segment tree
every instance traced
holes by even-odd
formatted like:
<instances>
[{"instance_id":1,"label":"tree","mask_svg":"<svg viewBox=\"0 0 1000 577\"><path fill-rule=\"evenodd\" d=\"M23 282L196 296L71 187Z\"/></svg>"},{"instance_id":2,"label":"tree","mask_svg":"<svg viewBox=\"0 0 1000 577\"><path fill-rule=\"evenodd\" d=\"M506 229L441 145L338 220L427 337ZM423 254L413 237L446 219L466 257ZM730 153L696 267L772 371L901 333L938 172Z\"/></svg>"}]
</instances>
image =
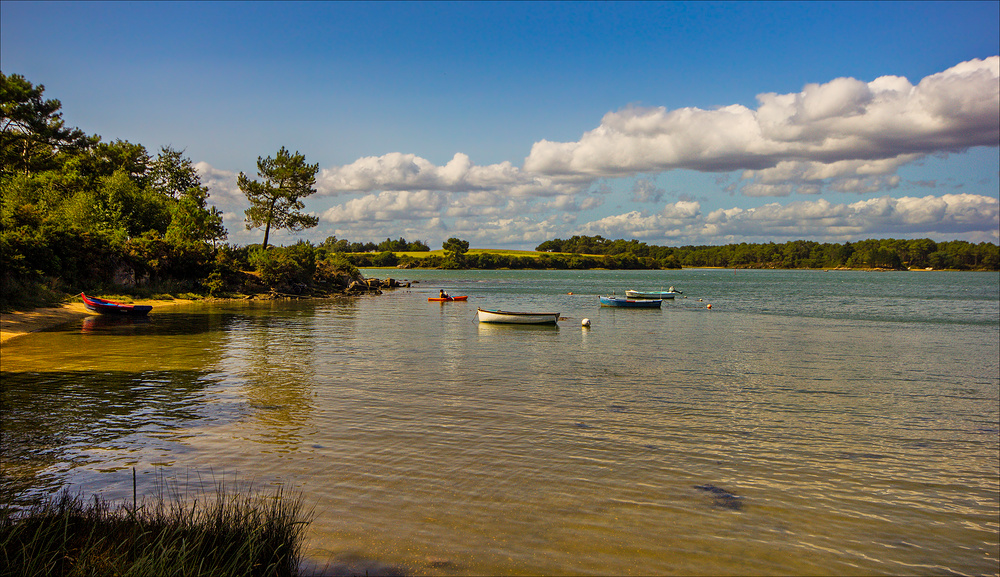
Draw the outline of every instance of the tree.
<instances>
[{"instance_id":1,"label":"tree","mask_svg":"<svg viewBox=\"0 0 1000 577\"><path fill-rule=\"evenodd\" d=\"M469 250L470 242L453 237L443 243L442 247L449 255L453 259L457 260Z\"/></svg>"},{"instance_id":2,"label":"tree","mask_svg":"<svg viewBox=\"0 0 1000 577\"><path fill-rule=\"evenodd\" d=\"M238 178L238 186L247 197L252 206L245 211L247 230L264 226L265 230L262 249L266 251L271 228L298 231L315 226L319 223L319 218L300 212L305 206L300 199L316 192L314 187L319 164L308 165L305 161L305 156L297 152L293 155L283 146L274 158L257 158L258 174L264 181L250 180L242 171Z\"/></svg>"},{"instance_id":3,"label":"tree","mask_svg":"<svg viewBox=\"0 0 1000 577\"><path fill-rule=\"evenodd\" d=\"M446 267L450 268L456 268L464 265L464 254L469 250L469 242L453 237L445 241L442 246L446 253L447 257Z\"/></svg>"},{"instance_id":4,"label":"tree","mask_svg":"<svg viewBox=\"0 0 1000 577\"><path fill-rule=\"evenodd\" d=\"M217 207L207 205L208 189L204 186L194 186L183 192L174 207L171 222L166 231L166 240L173 242L203 242L210 241L214 244L227 238L227 232L224 226L222 214Z\"/></svg>"},{"instance_id":5,"label":"tree","mask_svg":"<svg viewBox=\"0 0 1000 577\"><path fill-rule=\"evenodd\" d=\"M88 137L81 129L65 127L61 111L61 102L56 99L43 100L44 85L34 86L21 75L13 74L8 76L0 72L0 162L4 174L18 172L25 175L51 168L58 153L79 151L90 147L97 142L96 137Z\"/></svg>"},{"instance_id":6,"label":"tree","mask_svg":"<svg viewBox=\"0 0 1000 577\"><path fill-rule=\"evenodd\" d=\"M189 189L201 186L200 177L190 159L183 156L183 151L177 151L168 146L164 146L155 160L151 161L149 167L150 185L156 190L162 194L176 198L181 198Z\"/></svg>"}]
</instances>

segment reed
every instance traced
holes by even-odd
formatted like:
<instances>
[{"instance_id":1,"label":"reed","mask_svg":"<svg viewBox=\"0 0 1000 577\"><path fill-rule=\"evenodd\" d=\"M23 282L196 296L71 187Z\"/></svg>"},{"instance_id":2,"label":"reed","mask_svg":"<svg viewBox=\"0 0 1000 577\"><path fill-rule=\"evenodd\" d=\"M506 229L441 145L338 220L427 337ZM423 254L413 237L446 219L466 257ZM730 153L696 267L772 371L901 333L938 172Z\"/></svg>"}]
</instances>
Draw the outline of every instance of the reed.
<instances>
[{"instance_id":1,"label":"reed","mask_svg":"<svg viewBox=\"0 0 1000 577\"><path fill-rule=\"evenodd\" d=\"M308 523L301 497L289 498L279 489L269 495L256 494L252 489L234 490L219 484L214 494L202 494L193 499L183 497L175 490L170 500L164 498L164 487L152 499L116 505L96 496L89 500L63 492L19 513L5 515L0 521L0 576L106 576L211 575L290 576L299 575L304 531Z\"/></svg>"}]
</instances>

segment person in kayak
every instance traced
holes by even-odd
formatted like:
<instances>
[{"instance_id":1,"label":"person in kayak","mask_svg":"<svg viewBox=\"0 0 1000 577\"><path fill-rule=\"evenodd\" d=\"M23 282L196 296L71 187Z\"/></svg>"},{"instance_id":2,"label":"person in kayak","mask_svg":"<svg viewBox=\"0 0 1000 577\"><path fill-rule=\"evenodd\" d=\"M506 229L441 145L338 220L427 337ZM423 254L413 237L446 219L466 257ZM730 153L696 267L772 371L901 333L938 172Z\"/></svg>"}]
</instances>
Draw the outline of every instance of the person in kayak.
<instances>
[{"instance_id":1,"label":"person in kayak","mask_svg":"<svg viewBox=\"0 0 1000 577\"><path fill-rule=\"evenodd\" d=\"M439 292L439 298L445 298L443 299L449 298L449 295L442 289L440 289Z\"/></svg>"}]
</instances>

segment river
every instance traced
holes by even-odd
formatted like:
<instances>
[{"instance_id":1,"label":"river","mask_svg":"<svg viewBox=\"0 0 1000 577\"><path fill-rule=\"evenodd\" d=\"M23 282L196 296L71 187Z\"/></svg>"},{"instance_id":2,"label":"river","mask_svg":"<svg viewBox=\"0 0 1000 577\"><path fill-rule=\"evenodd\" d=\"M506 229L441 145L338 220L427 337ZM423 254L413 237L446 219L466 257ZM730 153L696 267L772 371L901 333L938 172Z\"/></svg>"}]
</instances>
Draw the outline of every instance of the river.
<instances>
[{"instance_id":1,"label":"river","mask_svg":"<svg viewBox=\"0 0 1000 577\"><path fill-rule=\"evenodd\" d=\"M133 466L140 494L153 494L159 478L183 483L226 480L299 492L315 516L307 532L307 553L314 562L357 572L428 574L703 574L999 574L1000 556L1000 275L993 273L709 270L649 271L461 271L368 269L365 275L415 281L410 287L374 296L301 302L230 303L181 307L134 322L90 318L15 339L2 345L2 451L2 497L15 506L63 489L131 500ZM653 310L601 308L596 295L633 289L663 290L672 285L685 294ZM558 327L520 327L477 324L476 307L561 312ZM469 302L428 303L441 287Z\"/></svg>"}]
</instances>

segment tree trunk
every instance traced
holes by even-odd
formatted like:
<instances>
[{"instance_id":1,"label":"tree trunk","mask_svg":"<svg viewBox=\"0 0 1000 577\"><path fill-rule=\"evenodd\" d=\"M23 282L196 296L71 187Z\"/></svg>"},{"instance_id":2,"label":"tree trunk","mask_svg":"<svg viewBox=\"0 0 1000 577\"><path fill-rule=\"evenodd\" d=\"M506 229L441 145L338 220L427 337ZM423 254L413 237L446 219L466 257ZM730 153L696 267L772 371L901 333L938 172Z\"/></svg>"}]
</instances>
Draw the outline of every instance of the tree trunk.
<instances>
[{"instance_id":1,"label":"tree trunk","mask_svg":"<svg viewBox=\"0 0 1000 577\"><path fill-rule=\"evenodd\" d=\"M262 246L262 250L266 251L269 236L269 232L273 218L273 214L274 206L277 200L276 197L274 200L273 198L269 207L267 220L265 229L265 233L263 242Z\"/></svg>"}]
</instances>

